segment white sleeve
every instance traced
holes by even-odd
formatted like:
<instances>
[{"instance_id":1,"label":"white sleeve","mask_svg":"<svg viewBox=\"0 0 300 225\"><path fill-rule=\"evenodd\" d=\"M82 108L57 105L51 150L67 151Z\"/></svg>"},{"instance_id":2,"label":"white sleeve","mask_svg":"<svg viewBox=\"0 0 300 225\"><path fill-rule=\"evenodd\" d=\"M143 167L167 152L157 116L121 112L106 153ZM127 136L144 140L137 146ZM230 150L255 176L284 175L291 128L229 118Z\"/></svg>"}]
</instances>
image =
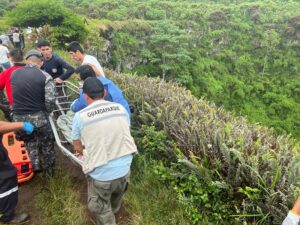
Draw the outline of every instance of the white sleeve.
<instances>
[{"instance_id":1,"label":"white sleeve","mask_svg":"<svg viewBox=\"0 0 300 225\"><path fill-rule=\"evenodd\" d=\"M284 220L282 224L283 225L298 225L299 221L299 216L296 215L290 212L289 212L285 219Z\"/></svg>"}]
</instances>

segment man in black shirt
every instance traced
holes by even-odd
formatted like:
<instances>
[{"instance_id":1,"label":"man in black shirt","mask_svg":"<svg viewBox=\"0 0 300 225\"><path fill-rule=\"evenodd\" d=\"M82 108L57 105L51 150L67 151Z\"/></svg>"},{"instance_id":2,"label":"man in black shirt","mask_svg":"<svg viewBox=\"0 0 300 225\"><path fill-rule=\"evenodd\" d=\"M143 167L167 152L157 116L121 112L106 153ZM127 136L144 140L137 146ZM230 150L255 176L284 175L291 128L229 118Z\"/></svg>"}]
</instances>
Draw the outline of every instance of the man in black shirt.
<instances>
[{"instance_id":1,"label":"man in black shirt","mask_svg":"<svg viewBox=\"0 0 300 225\"><path fill-rule=\"evenodd\" d=\"M35 132L30 136L22 134L21 138L24 142L29 154L30 159L32 163L34 172L44 170L48 176L52 176L55 158L54 151L54 139L47 113L50 113L55 107L55 85L51 76L40 69L43 64L42 54L36 50L32 50L27 53L25 58L28 64L24 67L14 71L11 77L11 81L13 101L13 121L27 121L32 123L36 128Z\"/></svg>"},{"instance_id":2,"label":"man in black shirt","mask_svg":"<svg viewBox=\"0 0 300 225\"><path fill-rule=\"evenodd\" d=\"M39 50L42 54L44 59L44 63L41 69L45 70L46 72L52 76L54 80L57 84L61 84L64 80L68 79L74 72L74 68L71 66L57 55L57 54L52 52L52 50L51 46L49 42L45 40L40 40L37 44L38 51ZM65 69L66 71L63 70Z\"/></svg>"},{"instance_id":3,"label":"man in black shirt","mask_svg":"<svg viewBox=\"0 0 300 225\"><path fill-rule=\"evenodd\" d=\"M15 214L15 209L17 204L18 198L17 170L12 164L8 156L7 150L4 147L2 143L2 133L19 130L23 130L28 134L32 133L34 128L31 123L13 122L14 123L8 122L0 121L0 223L17 224L25 222L29 218L28 214L24 213L20 214Z\"/></svg>"}]
</instances>

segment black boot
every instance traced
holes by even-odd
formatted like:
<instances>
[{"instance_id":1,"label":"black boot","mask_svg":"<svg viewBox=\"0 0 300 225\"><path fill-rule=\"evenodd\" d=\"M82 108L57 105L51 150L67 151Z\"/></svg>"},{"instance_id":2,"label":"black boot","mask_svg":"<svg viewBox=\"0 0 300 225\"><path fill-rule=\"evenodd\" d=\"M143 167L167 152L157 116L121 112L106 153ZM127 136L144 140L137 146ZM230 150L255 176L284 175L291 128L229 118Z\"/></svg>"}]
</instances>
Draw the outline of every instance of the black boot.
<instances>
[{"instance_id":1,"label":"black boot","mask_svg":"<svg viewBox=\"0 0 300 225\"><path fill-rule=\"evenodd\" d=\"M25 222L29 220L29 215L26 213L22 213L20 214L16 214L13 219L6 223L9 224L20 224Z\"/></svg>"}]
</instances>

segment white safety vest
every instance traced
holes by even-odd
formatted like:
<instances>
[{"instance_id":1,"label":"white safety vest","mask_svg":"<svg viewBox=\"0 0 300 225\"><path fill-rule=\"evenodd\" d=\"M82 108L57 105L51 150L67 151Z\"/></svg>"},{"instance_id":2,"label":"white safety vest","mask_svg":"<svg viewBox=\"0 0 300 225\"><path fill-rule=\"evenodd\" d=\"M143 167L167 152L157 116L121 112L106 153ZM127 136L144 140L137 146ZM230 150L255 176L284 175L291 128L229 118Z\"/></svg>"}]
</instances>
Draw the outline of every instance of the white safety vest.
<instances>
[{"instance_id":1,"label":"white safety vest","mask_svg":"<svg viewBox=\"0 0 300 225\"><path fill-rule=\"evenodd\" d=\"M83 151L84 160L82 167L85 174L90 172L96 168L105 164L109 161L130 154L137 152L137 148L130 132L130 125L126 109L120 104L103 100L99 100L94 102L79 112L80 117L83 123L83 128L81 132L81 137L85 147Z\"/></svg>"}]
</instances>

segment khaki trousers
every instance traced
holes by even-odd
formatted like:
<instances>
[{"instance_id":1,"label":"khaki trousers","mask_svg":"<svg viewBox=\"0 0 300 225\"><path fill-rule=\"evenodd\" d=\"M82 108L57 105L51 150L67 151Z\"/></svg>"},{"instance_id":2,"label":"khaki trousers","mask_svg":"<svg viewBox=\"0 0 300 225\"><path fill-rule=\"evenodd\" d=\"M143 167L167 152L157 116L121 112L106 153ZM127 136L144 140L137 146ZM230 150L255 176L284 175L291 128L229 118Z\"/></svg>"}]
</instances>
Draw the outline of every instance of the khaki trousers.
<instances>
[{"instance_id":1,"label":"khaki trousers","mask_svg":"<svg viewBox=\"0 0 300 225\"><path fill-rule=\"evenodd\" d=\"M115 216L114 214L118 212L121 206L122 202L122 198L124 194L127 189L128 184L130 175L130 171L128 174L123 177L110 181L99 181L95 180L88 176L88 207L90 211L96 215L96 219L97 225L116 225Z\"/></svg>"}]
</instances>

